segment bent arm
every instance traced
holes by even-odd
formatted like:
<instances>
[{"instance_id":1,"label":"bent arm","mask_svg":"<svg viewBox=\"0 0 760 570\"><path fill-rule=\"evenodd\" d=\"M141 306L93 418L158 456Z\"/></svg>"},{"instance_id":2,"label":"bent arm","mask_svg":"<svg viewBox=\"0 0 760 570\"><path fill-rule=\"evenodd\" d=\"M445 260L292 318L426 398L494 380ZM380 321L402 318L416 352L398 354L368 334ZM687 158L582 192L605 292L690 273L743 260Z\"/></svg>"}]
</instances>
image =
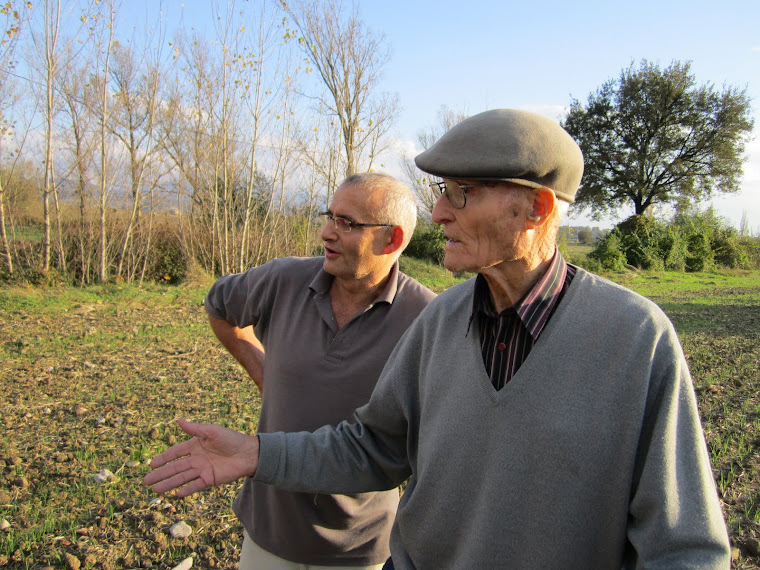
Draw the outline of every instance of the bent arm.
<instances>
[{"instance_id":1,"label":"bent arm","mask_svg":"<svg viewBox=\"0 0 760 570\"><path fill-rule=\"evenodd\" d=\"M255 334L252 326L240 328L234 324L223 319L217 318L209 314L208 318L213 331L221 343L227 350L243 367L263 394L265 349Z\"/></svg>"}]
</instances>

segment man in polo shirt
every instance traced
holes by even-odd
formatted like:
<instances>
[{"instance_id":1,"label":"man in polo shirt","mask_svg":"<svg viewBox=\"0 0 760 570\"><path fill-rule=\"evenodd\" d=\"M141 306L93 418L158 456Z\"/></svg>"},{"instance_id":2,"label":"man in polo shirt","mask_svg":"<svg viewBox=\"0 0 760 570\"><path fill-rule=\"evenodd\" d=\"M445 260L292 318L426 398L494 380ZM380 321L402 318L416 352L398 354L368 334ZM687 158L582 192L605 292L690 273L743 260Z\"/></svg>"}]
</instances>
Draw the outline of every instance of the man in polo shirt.
<instances>
[{"instance_id":1,"label":"man in polo shirt","mask_svg":"<svg viewBox=\"0 0 760 570\"><path fill-rule=\"evenodd\" d=\"M533 113L501 108L470 117L447 132L436 144L415 159L418 167L442 180L432 185L439 194L432 216L448 237L444 263L449 270L474 272L479 275L439 295L405 334L390 357L368 404L357 410L354 421L308 433L242 434L216 426L180 423L193 438L156 457L146 482L160 492L179 487L181 496L246 475L280 488L351 492L390 488L409 477L393 526L389 567L411 568L728 568L728 539L707 454L687 365L673 326L655 304L619 286L566 263L554 244L561 217L581 182L583 158L577 144L557 123Z\"/></svg>"},{"instance_id":2,"label":"man in polo shirt","mask_svg":"<svg viewBox=\"0 0 760 570\"><path fill-rule=\"evenodd\" d=\"M321 234L326 254L321 258L281 258L241 274L222 276L209 291L204 303L213 329L220 341L246 370L263 394L259 432L315 430L325 424L336 425L368 401L385 361L401 335L435 294L399 271L397 260L412 236L416 222L415 198L408 187L389 175L370 173L348 177L335 192ZM246 479L233 507L245 529L241 568L278 569L331 566L364 568L382 565L388 556L388 539L399 497L397 490L348 496L284 491Z\"/></svg>"}]
</instances>

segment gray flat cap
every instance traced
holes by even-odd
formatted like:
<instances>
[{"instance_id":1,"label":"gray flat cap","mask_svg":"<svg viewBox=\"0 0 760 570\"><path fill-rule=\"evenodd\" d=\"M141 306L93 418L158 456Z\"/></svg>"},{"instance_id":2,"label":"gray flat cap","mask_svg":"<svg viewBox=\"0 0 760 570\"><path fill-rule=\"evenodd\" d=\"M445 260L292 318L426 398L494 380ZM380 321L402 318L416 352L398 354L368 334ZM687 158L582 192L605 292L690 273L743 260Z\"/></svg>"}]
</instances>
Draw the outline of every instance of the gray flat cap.
<instances>
[{"instance_id":1,"label":"gray flat cap","mask_svg":"<svg viewBox=\"0 0 760 570\"><path fill-rule=\"evenodd\" d=\"M446 132L433 146L416 157L415 162L419 169L435 176L454 179L501 180L513 182L535 188L550 187L560 199L573 203L583 172L583 156L581 150L569 134L557 123L545 117L531 112L509 109L494 109L469 117Z\"/></svg>"}]
</instances>

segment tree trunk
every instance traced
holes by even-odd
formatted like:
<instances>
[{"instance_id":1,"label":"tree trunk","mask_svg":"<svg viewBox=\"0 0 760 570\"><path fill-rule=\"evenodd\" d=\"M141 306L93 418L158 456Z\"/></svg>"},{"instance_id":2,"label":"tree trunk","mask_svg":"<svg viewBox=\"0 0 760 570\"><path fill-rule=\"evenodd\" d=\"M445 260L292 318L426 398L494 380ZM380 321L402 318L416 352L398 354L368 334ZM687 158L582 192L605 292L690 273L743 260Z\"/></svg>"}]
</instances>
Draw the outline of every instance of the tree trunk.
<instances>
[{"instance_id":1,"label":"tree trunk","mask_svg":"<svg viewBox=\"0 0 760 570\"><path fill-rule=\"evenodd\" d=\"M5 219L4 200L4 188L1 178L0 181L0 239L2 239L2 244L4 251L4 255L9 276L13 276L14 271L13 266L13 257L9 241L7 235Z\"/></svg>"}]
</instances>

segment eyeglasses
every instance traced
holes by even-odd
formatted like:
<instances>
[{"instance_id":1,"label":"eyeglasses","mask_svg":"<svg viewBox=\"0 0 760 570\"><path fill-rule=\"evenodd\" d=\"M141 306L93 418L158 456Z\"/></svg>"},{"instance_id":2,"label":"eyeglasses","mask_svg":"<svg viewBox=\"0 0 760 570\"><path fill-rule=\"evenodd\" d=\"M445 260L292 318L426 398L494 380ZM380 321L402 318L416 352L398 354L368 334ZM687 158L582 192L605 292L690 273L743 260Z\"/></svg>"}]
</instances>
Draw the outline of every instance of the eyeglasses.
<instances>
[{"instance_id":1,"label":"eyeglasses","mask_svg":"<svg viewBox=\"0 0 760 570\"><path fill-rule=\"evenodd\" d=\"M430 182L429 185L435 198L445 195L455 209L461 209L465 207L466 203L466 194L467 190L477 187L487 186L488 184L484 183L476 184L460 184L453 180L448 180L439 182Z\"/></svg>"},{"instance_id":2,"label":"eyeglasses","mask_svg":"<svg viewBox=\"0 0 760 570\"><path fill-rule=\"evenodd\" d=\"M366 223L359 223L340 216L335 216L332 212L326 211L327 212L322 212L318 215L325 217L325 224L331 220L339 232L346 233L350 232L355 227L363 228L364 227L394 227L394 224Z\"/></svg>"}]
</instances>

